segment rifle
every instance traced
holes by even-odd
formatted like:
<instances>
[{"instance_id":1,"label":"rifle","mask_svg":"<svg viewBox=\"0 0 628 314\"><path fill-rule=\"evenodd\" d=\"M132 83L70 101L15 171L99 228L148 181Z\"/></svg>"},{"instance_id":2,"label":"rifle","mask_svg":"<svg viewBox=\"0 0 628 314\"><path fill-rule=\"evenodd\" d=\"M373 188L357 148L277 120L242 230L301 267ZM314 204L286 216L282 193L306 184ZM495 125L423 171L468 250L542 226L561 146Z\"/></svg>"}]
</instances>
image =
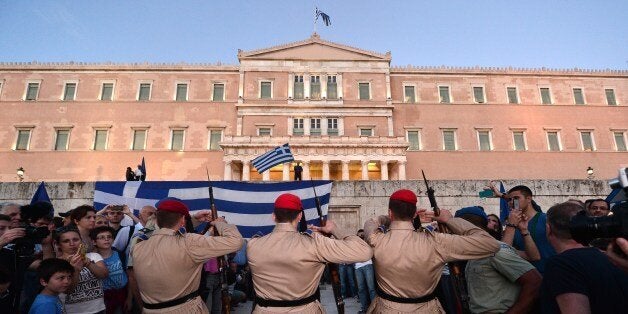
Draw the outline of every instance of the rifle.
<instances>
[{"instance_id":1,"label":"rifle","mask_svg":"<svg viewBox=\"0 0 628 314\"><path fill-rule=\"evenodd\" d=\"M341 294L341 286L339 272L339 268L338 264L332 263L328 263L327 266L329 267L332 283L332 289L334 294L334 298L336 303L337 310L339 314L344 314L344 301ZM320 202L318 198L314 184L312 180L310 180L313 188L315 198L315 202L319 219L320 227L324 227L326 224L326 220L323 216ZM303 212L303 217L305 214Z\"/></svg>"},{"instance_id":2,"label":"rifle","mask_svg":"<svg viewBox=\"0 0 628 314\"><path fill-rule=\"evenodd\" d=\"M466 284L464 276L462 272L462 265L458 262L450 262L449 264L452 277L452 282L456 296L456 307L457 313L469 313L468 295L466 289ZM437 204L434 189L429 184L423 170L421 170L427 191L426 192L431 207L433 208L434 214L437 218L440 214L440 210ZM451 234L452 233L446 225L438 223L439 232Z\"/></svg>"},{"instance_id":3,"label":"rifle","mask_svg":"<svg viewBox=\"0 0 628 314\"><path fill-rule=\"evenodd\" d=\"M228 259L223 256L217 257L220 274L221 292L222 314L229 314L231 309L231 298L229 294L228 285L228 274L227 274L229 265L227 264ZM208 169L206 168L208 180L208 188L210 205L211 213L211 219L212 221L218 218L217 210L214 199L213 193L213 189L209 175ZM207 233L211 227L211 225L208 221L202 233L203 234ZM218 230L215 228L213 228L213 236L219 236Z\"/></svg>"}]
</instances>

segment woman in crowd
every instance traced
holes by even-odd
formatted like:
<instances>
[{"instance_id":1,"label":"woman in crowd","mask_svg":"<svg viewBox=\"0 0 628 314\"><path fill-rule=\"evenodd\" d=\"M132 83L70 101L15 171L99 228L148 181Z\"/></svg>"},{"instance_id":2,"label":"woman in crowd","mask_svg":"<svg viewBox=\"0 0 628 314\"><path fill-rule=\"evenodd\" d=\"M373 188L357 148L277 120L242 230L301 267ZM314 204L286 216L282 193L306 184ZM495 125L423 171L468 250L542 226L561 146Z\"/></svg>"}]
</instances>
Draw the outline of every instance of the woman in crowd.
<instances>
[{"instance_id":1,"label":"woman in crowd","mask_svg":"<svg viewBox=\"0 0 628 314\"><path fill-rule=\"evenodd\" d=\"M488 223L487 228L488 226L489 234L492 236L496 239L501 241L503 232L503 228L500 220L498 216L494 214L489 214L488 217Z\"/></svg>"},{"instance_id":2,"label":"woman in crowd","mask_svg":"<svg viewBox=\"0 0 628 314\"><path fill-rule=\"evenodd\" d=\"M102 279L108 277L108 270L101 256L97 253L83 253L81 249L82 245L81 235L77 229L72 227L65 227L58 230L55 234L55 243L58 247L59 251L58 258L67 260L74 266L75 270L72 287L65 295L60 296L63 303L68 314L77 313L105 313L104 295L102 285Z\"/></svg>"},{"instance_id":3,"label":"woman in crowd","mask_svg":"<svg viewBox=\"0 0 628 314\"><path fill-rule=\"evenodd\" d=\"M70 216L71 220L70 226L74 226L78 229L83 243L86 247L88 252L93 252L93 244L91 240L89 235L91 230L95 228L96 214L95 208L89 205L82 205L72 210L72 212Z\"/></svg>"}]
</instances>

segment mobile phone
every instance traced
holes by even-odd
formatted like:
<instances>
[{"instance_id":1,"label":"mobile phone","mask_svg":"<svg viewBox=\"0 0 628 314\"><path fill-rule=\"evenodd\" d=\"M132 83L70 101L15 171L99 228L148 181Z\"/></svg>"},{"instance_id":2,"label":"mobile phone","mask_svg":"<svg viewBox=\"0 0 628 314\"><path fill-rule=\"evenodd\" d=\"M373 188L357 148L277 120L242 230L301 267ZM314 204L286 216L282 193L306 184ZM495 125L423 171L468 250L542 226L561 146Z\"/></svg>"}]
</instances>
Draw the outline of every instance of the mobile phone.
<instances>
[{"instance_id":1,"label":"mobile phone","mask_svg":"<svg viewBox=\"0 0 628 314\"><path fill-rule=\"evenodd\" d=\"M486 189L484 190L479 192L479 197L482 198L490 198L495 196L492 190L488 189Z\"/></svg>"},{"instance_id":2,"label":"mobile phone","mask_svg":"<svg viewBox=\"0 0 628 314\"><path fill-rule=\"evenodd\" d=\"M519 210L520 208L519 204L519 200L517 199L513 199L513 209Z\"/></svg>"}]
</instances>

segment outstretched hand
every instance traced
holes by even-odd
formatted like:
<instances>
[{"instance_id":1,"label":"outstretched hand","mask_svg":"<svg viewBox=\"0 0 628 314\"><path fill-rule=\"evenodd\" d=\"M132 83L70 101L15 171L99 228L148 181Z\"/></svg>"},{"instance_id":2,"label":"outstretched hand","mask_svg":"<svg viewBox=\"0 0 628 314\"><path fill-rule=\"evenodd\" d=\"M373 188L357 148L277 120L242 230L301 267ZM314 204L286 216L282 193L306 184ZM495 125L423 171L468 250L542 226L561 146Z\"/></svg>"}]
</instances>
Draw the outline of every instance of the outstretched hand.
<instances>
[{"instance_id":1,"label":"outstretched hand","mask_svg":"<svg viewBox=\"0 0 628 314\"><path fill-rule=\"evenodd\" d=\"M326 234L332 234L336 229L336 225L333 221L329 220L327 220L325 226L321 227L313 225L309 225L308 228L309 229L315 232Z\"/></svg>"}]
</instances>

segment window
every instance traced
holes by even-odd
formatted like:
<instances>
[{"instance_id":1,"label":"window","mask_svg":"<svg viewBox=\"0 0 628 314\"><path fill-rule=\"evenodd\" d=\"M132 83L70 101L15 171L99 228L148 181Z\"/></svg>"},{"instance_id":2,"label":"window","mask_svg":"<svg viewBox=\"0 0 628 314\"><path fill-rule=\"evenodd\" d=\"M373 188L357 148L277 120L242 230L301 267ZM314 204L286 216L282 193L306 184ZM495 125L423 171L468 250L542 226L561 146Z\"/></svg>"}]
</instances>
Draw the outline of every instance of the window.
<instances>
[{"instance_id":1,"label":"window","mask_svg":"<svg viewBox=\"0 0 628 314\"><path fill-rule=\"evenodd\" d=\"M16 144L15 146L15 150L29 150L31 131L33 130L29 129L19 129L18 131Z\"/></svg>"},{"instance_id":2,"label":"window","mask_svg":"<svg viewBox=\"0 0 628 314\"><path fill-rule=\"evenodd\" d=\"M457 149L455 133L455 130L443 130L443 149L447 151L453 151Z\"/></svg>"},{"instance_id":3,"label":"window","mask_svg":"<svg viewBox=\"0 0 628 314\"><path fill-rule=\"evenodd\" d=\"M359 131L359 136L369 136L367 137L373 136L373 129L371 128L360 128Z\"/></svg>"},{"instance_id":4,"label":"window","mask_svg":"<svg viewBox=\"0 0 628 314\"><path fill-rule=\"evenodd\" d=\"M25 96L25 100L29 101L33 101L37 100L40 83L28 83L27 86L27 91Z\"/></svg>"},{"instance_id":5,"label":"window","mask_svg":"<svg viewBox=\"0 0 628 314\"><path fill-rule=\"evenodd\" d=\"M212 99L215 103L216 102L224 101L225 97L224 93L225 85L222 83L214 83L213 86L213 94Z\"/></svg>"},{"instance_id":6,"label":"window","mask_svg":"<svg viewBox=\"0 0 628 314\"><path fill-rule=\"evenodd\" d=\"M608 106L609 105L617 105L617 104L615 96L614 89L605 89L606 98Z\"/></svg>"},{"instance_id":7,"label":"window","mask_svg":"<svg viewBox=\"0 0 628 314\"><path fill-rule=\"evenodd\" d=\"M507 91L508 103L513 104L518 104L519 102L518 96L517 89L516 87L507 87Z\"/></svg>"},{"instance_id":8,"label":"window","mask_svg":"<svg viewBox=\"0 0 628 314\"><path fill-rule=\"evenodd\" d=\"M409 103L414 103L416 102L415 91L415 86L406 85L405 87L404 85L404 102Z\"/></svg>"},{"instance_id":9,"label":"window","mask_svg":"<svg viewBox=\"0 0 628 314\"><path fill-rule=\"evenodd\" d=\"M613 133L617 152L618 151L627 151L627 147L625 138L624 133L623 131L616 131L614 132Z\"/></svg>"},{"instance_id":10,"label":"window","mask_svg":"<svg viewBox=\"0 0 628 314\"><path fill-rule=\"evenodd\" d=\"M595 149L593 140L593 136L591 131L581 131L580 134L581 134L582 148L585 151L594 151Z\"/></svg>"},{"instance_id":11,"label":"window","mask_svg":"<svg viewBox=\"0 0 628 314\"><path fill-rule=\"evenodd\" d=\"M188 94L188 84L184 83L180 83L176 85L176 101L187 101L188 97L187 92Z\"/></svg>"},{"instance_id":12,"label":"window","mask_svg":"<svg viewBox=\"0 0 628 314\"><path fill-rule=\"evenodd\" d=\"M141 83L139 87L138 98L139 101L149 101L151 96L151 84L149 83Z\"/></svg>"},{"instance_id":13,"label":"window","mask_svg":"<svg viewBox=\"0 0 628 314\"><path fill-rule=\"evenodd\" d=\"M338 99L337 86L337 77L334 75L330 75L332 76L327 76L327 98L330 99Z\"/></svg>"},{"instance_id":14,"label":"window","mask_svg":"<svg viewBox=\"0 0 628 314\"><path fill-rule=\"evenodd\" d=\"M294 86L293 91L294 99L300 100L304 99L304 87L303 76L301 75L295 75L294 78Z\"/></svg>"},{"instance_id":15,"label":"window","mask_svg":"<svg viewBox=\"0 0 628 314\"><path fill-rule=\"evenodd\" d=\"M302 118L294 118L293 121L293 135L303 135L304 133L304 119Z\"/></svg>"},{"instance_id":16,"label":"window","mask_svg":"<svg viewBox=\"0 0 628 314\"><path fill-rule=\"evenodd\" d=\"M439 86L439 91L440 103L450 103L451 101L450 95L449 86Z\"/></svg>"},{"instance_id":17,"label":"window","mask_svg":"<svg viewBox=\"0 0 628 314\"><path fill-rule=\"evenodd\" d=\"M103 83L102 86L101 91L101 95L100 100L107 101L111 101L113 98L113 92L114 84L112 83Z\"/></svg>"},{"instance_id":18,"label":"window","mask_svg":"<svg viewBox=\"0 0 628 314\"><path fill-rule=\"evenodd\" d=\"M311 118L310 121L310 135L316 136L320 136L321 134L321 119L319 118Z\"/></svg>"},{"instance_id":19,"label":"window","mask_svg":"<svg viewBox=\"0 0 628 314\"><path fill-rule=\"evenodd\" d=\"M260 98L263 99L271 99L272 97L272 82L268 81L264 81L260 82Z\"/></svg>"},{"instance_id":20,"label":"window","mask_svg":"<svg viewBox=\"0 0 628 314\"><path fill-rule=\"evenodd\" d=\"M409 143L408 151L409 150L413 151L420 150L419 131L417 130L408 130L407 133L407 139Z\"/></svg>"},{"instance_id":21,"label":"window","mask_svg":"<svg viewBox=\"0 0 628 314\"><path fill-rule=\"evenodd\" d=\"M542 104L552 104L551 97L550 89L548 88L540 88L540 91Z\"/></svg>"},{"instance_id":22,"label":"window","mask_svg":"<svg viewBox=\"0 0 628 314\"><path fill-rule=\"evenodd\" d=\"M171 142L170 149L174 151L182 151L184 148L184 130L172 130L171 133Z\"/></svg>"},{"instance_id":23,"label":"window","mask_svg":"<svg viewBox=\"0 0 628 314\"><path fill-rule=\"evenodd\" d=\"M327 135L334 136L335 136L339 135L338 122L338 118L327 118Z\"/></svg>"},{"instance_id":24,"label":"window","mask_svg":"<svg viewBox=\"0 0 628 314\"><path fill-rule=\"evenodd\" d=\"M137 129L133 131L133 137L132 150L144 150L146 145L146 140L147 130L141 129L143 130Z\"/></svg>"},{"instance_id":25,"label":"window","mask_svg":"<svg viewBox=\"0 0 628 314\"><path fill-rule=\"evenodd\" d=\"M583 94L583 90L580 88L573 88L573 93L575 104L585 104L584 96Z\"/></svg>"},{"instance_id":26,"label":"window","mask_svg":"<svg viewBox=\"0 0 628 314\"><path fill-rule=\"evenodd\" d=\"M262 127L258 128L258 136L271 136L272 134L272 132L271 128L267 127Z\"/></svg>"},{"instance_id":27,"label":"window","mask_svg":"<svg viewBox=\"0 0 628 314\"><path fill-rule=\"evenodd\" d=\"M108 130L104 130L100 129L102 130L95 130L95 135L94 139L93 150L107 150Z\"/></svg>"},{"instance_id":28,"label":"window","mask_svg":"<svg viewBox=\"0 0 628 314\"><path fill-rule=\"evenodd\" d=\"M547 133L548 147L549 151L561 151L559 137L559 132L557 131L548 131Z\"/></svg>"},{"instance_id":29,"label":"window","mask_svg":"<svg viewBox=\"0 0 628 314\"><path fill-rule=\"evenodd\" d=\"M362 100L370 100L370 83L359 83L359 99Z\"/></svg>"},{"instance_id":30,"label":"window","mask_svg":"<svg viewBox=\"0 0 628 314\"><path fill-rule=\"evenodd\" d=\"M491 140L490 135L490 131L488 130L478 130L478 135L479 147L480 151L488 151L492 150Z\"/></svg>"},{"instance_id":31,"label":"window","mask_svg":"<svg viewBox=\"0 0 628 314\"><path fill-rule=\"evenodd\" d=\"M524 131L513 131L513 149L516 151L525 151L526 149L525 136Z\"/></svg>"},{"instance_id":32,"label":"window","mask_svg":"<svg viewBox=\"0 0 628 314\"><path fill-rule=\"evenodd\" d=\"M219 150L221 149L219 144L222 140L222 130L209 130L209 150Z\"/></svg>"},{"instance_id":33,"label":"window","mask_svg":"<svg viewBox=\"0 0 628 314\"><path fill-rule=\"evenodd\" d=\"M69 139L70 131L69 129L58 129L56 130L55 143L54 150L59 151L64 151L68 150Z\"/></svg>"},{"instance_id":34,"label":"window","mask_svg":"<svg viewBox=\"0 0 628 314\"><path fill-rule=\"evenodd\" d=\"M66 83L65 85L63 99L65 101L71 101L75 100L76 88L77 84L75 83Z\"/></svg>"},{"instance_id":35,"label":"window","mask_svg":"<svg viewBox=\"0 0 628 314\"><path fill-rule=\"evenodd\" d=\"M474 88L473 86L474 102L479 103L485 103L484 91L484 87L479 86L475 86Z\"/></svg>"},{"instance_id":36,"label":"window","mask_svg":"<svg viewBox=\"0 0 628 314\"><path fill-rule=\"evenodd\" d=\"M311 76L310 79L310 98L313 99L317 99L315 100L321 99L321 87L320 76L316 75L317 76Z\"/></svg>"}]
</instances>

